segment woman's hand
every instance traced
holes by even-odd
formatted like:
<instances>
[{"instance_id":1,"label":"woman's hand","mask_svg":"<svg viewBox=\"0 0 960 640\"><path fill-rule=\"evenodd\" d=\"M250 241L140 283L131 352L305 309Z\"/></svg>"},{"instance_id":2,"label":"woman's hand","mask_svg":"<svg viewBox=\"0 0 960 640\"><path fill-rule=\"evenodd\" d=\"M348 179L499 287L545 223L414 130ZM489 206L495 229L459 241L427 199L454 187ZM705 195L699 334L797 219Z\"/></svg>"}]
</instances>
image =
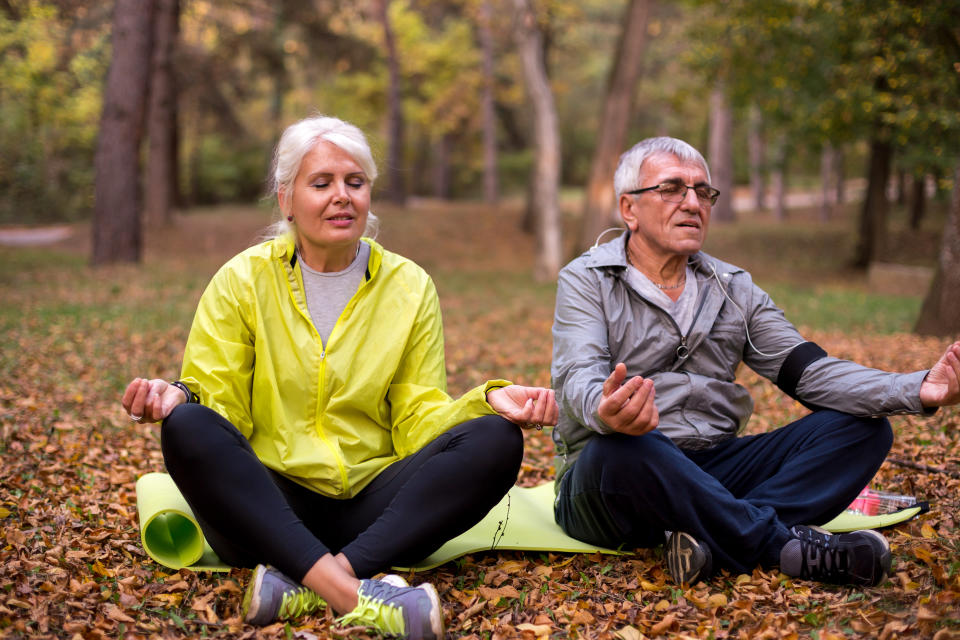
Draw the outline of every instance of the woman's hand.
<instances>
[{"instance_id":1,"label":"woman's hand","mask_svg":"<svg viewBox=\"0 0 960 640\"><path fill-rule=\"evenodd\" d=\"M487 401L494 410L502 417L524 428L536 427L538 429L545 425L556 425L559 411L553 390L542 388L511 385L494 389L487 393Z\"/></svg>"},{"instance_id":2,"label":"woman's hand","mask_svg":"<svg viewBox=\"0 0 960 640\"><path fill-rule=\"evenodd\" d=\"M166 418L175 407L186 402L186 396L182 390L161 379L148 380L141 378L136 378L127 387L121 401L124 409L135 422L148 423L159 422Z\"/></svg>"}]
</instances>

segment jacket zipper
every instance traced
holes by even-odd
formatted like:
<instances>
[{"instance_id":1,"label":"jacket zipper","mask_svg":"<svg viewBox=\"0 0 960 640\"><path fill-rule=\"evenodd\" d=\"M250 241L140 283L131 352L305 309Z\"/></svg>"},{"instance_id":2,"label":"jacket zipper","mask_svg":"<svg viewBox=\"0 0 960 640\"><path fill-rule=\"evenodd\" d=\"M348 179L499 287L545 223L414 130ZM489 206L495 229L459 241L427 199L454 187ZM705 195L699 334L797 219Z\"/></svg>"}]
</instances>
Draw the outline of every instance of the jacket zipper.
<instances>
[{"instance_id":1,"label":"jacket zipper","mask_svg":"<svg viewBox=\"0 0 960 640\"><path fill-rule=\"evenodd\" d=\"M685 360L689 355L689 349L687 345L687 339L690 334L684 335L681 332L680 344L676 350L678 360ZM707 299L707 294L705 293L700 297L700 301L690 324L691 330L695 325L697 320ZM680 329L675 320L674 323L680 334ZM673 320L672 315L670 320Z\"/></svg>"}]
</instances>

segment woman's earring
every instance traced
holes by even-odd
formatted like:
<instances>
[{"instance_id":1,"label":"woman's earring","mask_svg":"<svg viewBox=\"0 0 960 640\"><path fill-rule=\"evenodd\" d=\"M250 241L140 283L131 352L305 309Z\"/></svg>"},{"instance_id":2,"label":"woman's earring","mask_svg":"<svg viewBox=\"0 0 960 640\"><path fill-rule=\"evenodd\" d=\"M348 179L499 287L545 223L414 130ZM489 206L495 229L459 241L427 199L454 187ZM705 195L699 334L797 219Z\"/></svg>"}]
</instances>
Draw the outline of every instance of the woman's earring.
<instances>
[{"instance_id":1,"label":"woman's earring","mask_svg":"<svg viewBox=\"0 0 960 640\"><path fill-rule=\"evenodd\" d=\"M288 215L286 218L288 222L293 222L294 218L292 215Z\"/></svg>"}]
</instances>

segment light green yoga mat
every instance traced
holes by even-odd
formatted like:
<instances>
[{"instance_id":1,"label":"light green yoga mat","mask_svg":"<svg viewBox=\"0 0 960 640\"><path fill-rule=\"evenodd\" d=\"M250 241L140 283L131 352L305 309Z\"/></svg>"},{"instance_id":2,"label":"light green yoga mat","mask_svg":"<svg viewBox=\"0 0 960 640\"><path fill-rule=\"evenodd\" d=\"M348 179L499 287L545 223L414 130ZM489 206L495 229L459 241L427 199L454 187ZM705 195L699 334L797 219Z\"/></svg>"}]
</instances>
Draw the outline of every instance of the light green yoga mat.
<instances>
[{"instance_id":1,"label":"light green yoga mat","mask_svg":"<svg viewBox=\"0 0 960 640\"><path fill-rule=\"evenodd\" d=\"M427 558L412 567L394 567L398 570L427 570L467 554L495 549L564 552L571 553L618 552L593 546L567 536L553 520L553 483L547 483L534 488L513 487L503 499L479 523L463 534L449 541ZM231 568L222 562L206 543L191 510L168 474L150 473L139 478L136 488L142 543L147 554L160 564L173 569L187 568L200 571L227 571Z\"/></svg>"},{"instance_id":2,"label":"light green yoga mat","mask_svg":"<svg viewBox=\"0 0 960 640\"><path fill-rule=\"evenodd\" d=\"M553 520L554 483L548 483L532 488L514 487L479 523L463 534L449 541L434 553L413 567L394 567L398 571L430 569L467 554L493 550L545 551L571 553L623 553L590 545L567 536ZM168 474L150 472L137 480L136 491L142 543L148 555L160 564L173 569L188 568L199 571L227 571L231 568L223 563L207 544L192 512ZM835 533L870 528L880 528L906 521L926 510L925 505L919 505L891 514L869 516L845 512L823 527Z\"/></svg>"}]
</instances>

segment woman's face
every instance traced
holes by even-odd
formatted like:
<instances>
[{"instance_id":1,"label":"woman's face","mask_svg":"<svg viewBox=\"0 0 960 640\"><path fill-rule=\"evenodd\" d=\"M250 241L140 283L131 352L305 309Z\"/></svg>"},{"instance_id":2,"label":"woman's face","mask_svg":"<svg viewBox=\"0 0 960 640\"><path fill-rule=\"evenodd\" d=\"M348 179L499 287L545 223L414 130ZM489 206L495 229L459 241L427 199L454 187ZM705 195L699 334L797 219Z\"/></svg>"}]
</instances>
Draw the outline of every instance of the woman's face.
<instances>
[{"instance_id":1,"label":"woman's face","mask_svg":"<svg viewBox=\"0 0 960 640\"><path fill-rule=\"evenodd\" d=\"M320 141L303 158L297 175L292 185L278 194L281 210L287 215L293 215L293 224L302 256L309 266L320 271L339 271L345 269L353 260L359 240L366 226L370 203L371 187L367 177L361 168L346 151L329 142Z\"/></svg>"}]
</instances>

